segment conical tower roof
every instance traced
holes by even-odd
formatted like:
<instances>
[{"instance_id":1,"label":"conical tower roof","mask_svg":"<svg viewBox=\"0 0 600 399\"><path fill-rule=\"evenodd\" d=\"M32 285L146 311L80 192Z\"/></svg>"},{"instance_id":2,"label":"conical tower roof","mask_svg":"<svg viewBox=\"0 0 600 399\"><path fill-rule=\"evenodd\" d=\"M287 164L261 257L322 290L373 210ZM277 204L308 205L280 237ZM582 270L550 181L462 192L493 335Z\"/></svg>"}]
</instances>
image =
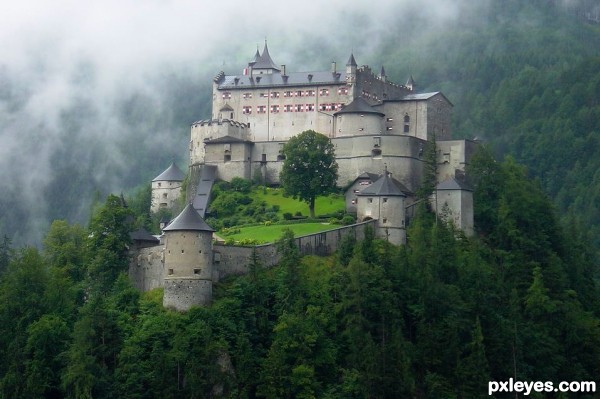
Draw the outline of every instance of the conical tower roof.
<instances>
[{"instance_id":1,"label":"conical tower roof","mask_svg":"<svg viewBox=\"0 0 600 399\"><path fill-rule=\"evenodd\" d=\"M158 176L151 181L182 181L185 179L185 175L173 162L167 169Z\"/></svg>"},{"instance_id":2,"label":"conical tower roof","mask_svg":"<svg viewBox=\"0 0 600 399\"><path fill-rule=\"evenodd\" d=\"M205 231L212 232L216 231L208 225L194 208L190 202L184 209L170 224L163 229L163 231L179 231L183 230L190 231Z\"/></svg>"},{"instance_id":3,"label":"conical tower roof","mask_svg":"<svg viewBox=\"0 0 600 399\"><path fill-rule=\"evenodd\" d=\"M377 114L381 116L385 116L385 114L378 111L373 108L365 99L361 97L357 97L349 104L345 106L339 111L338 111L333 115L353 113L362 114Z\"/></svg>"},{"instance_id":4,"label":"conical tower roof","mask_svg":"<svg viewBox=\"0 0 600 399\"><path fill-rule=\"evenodd\" d=\"M406 197L405 191L407 190L403 187L400 187L400 183L391 178L390 174L386 170L382 176L376 181L359 192L357 195L362 196L397 196Z\"/></svg>"},{"instance_id":5,"label":"conical tower roof","mask_svg":"<svg viewBox=\"0 0 600 399\"><path fill-rule=\"evenodd\" d=\"M252 60L253 61L250 61L248 65L250 66L254 66L256 62L257 62L260 57L259 49L258 48L258 44L257 47L256 52L255 54Z\"/></svg>"},{"instance_id":6,"label":"conical tower roof","mask_svg":"<svg viewBox=\"0 0 600 399\"><path fill-rule=\"evenodd\" d=\"M347 66L357 66L357 64L354 57L353 53L351 53L350 57L346 65Z\"/></svg>"},{"instance_id":7,"label":"conical tower roof","mask_svg":"<svg viewBox=\"0 0 600 399\"><path fill-rule=\"evenodd\" d=\"M279 69L274 62L271 57L268 50L267 42L265 40L265 45L262 53L255 62L253 66L254 69L273 69L279 71Z\"/></svg>"},{"instance_id":8,"label":"conical tower roof","mask_svg":"<svg viewBox=\"0 0 600 399\"><path fill-rule=\"evenodd\" d=\"M445 190L455 190L474 191L466 182L451 177L441 182L436 186L436 190L444 191Z\"/></svg>"}]
</instances>

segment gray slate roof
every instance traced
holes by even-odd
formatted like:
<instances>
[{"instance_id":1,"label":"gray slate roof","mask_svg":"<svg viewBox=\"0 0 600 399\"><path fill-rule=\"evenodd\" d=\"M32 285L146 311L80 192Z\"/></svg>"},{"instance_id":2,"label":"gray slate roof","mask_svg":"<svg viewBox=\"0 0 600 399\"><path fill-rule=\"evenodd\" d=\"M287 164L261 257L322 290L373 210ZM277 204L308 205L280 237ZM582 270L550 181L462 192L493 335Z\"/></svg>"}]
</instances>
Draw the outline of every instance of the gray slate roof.
<instances>
[{"instance_id":1,"label":"gray slate roof","mask_svg":"<svg viewBox=\"0 0 600 399\"><path fill-rule=\"evenodd\" d=\"M158 176L151 181L182 181L185 179L185 175L173 162L167 169Z\"/></svg>"},{"instance_id":2,"label":"gray slate roof","mask_svg":"<svg viewBox=\"0 0 600 399\"><path fill-rule=\"evenodd\" d=\"M255 54L255 60L252 61L254 69L274 69L279 71L279 69L274 62L271 57L269 53L266 41L265 40L265 44L262 55L261 53L257 59Z\"/></svg>"},{"instance_id":3,"label":"gray slate roof","mask_svg":"<svg viewBox=\"0 0 600 399\"><path fill-rule=\"evenodd\" d=\"M354 57L353 53L351 53L350 57L346 65L349 66L357 66L357 64Z\"/></svg>"},{"instance_id":4,"label":"gray slate roof","mask_svg":"<svg viewBox=\"0 0 600 399\"><path fill-rule=\"evenodd\" d=\"M373 108L365 99L361 97L356 97L352 102L345 106L339 111L337 111L334 115L354 113L361 114L376 114L381 116L385 116L385 114L378 111Z\"/></svg>"},{"instance_id":5,"label":"gray slate roof","mask_svg":"<svg viewBox=\"0 0 600 399\"><path fill-rule=\"evenodd\" d=\"M359 192L357 195L362 196L399 196L406 197L405 191L406 193L407 189L400 183L394 179L386 172L376 181Z\"/></svg>"},{"instance_id":6,"label":"gray slate roof","mask_svg":"<svg viewBox=\"0 0 600 399\"><path fill-rule=\"evenodd\" d=\"M210 227L203 219L195 209L190 202L179 215L167 226L162 231L179 231L183 230L190 231L203 231L214 232L215 230Z\"/></svg>"},{"instance_id":7,"label":"gray slate roof","mask_svg":"<svg viewBox=\"0 0 600 399\"><path fill-rule=\"evenodd\" d=\"M160 240L155 237L156 236L151 235L148 231L143 228L141 228L137 230L129 233L130 237L133 241L144 241L158 243Z\"/></svg>"},{"instance_id":8,"label":"gray slate roof","mask_svg":"<svg viewBox=\"0 0 600 399\"><path fill-rule=\"evenodd\" d=\"M446 190L458 190L473 191L471 187L465 182L454 178L449 178L439 183L436 187L436 189L441 191Z\"/></svg>"}]
</instances>

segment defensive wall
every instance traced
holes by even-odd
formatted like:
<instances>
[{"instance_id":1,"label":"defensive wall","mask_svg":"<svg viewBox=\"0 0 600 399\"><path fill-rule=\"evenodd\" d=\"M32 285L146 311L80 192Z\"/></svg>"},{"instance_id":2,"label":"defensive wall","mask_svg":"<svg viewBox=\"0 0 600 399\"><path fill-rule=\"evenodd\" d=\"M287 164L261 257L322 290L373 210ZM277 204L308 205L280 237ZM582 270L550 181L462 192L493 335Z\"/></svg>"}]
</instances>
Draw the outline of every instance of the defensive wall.
<instances>
[{"instance_id":1,"label":"defensive wall","mask_svg":"<svg viewBox=\"0 0 600 399\"><path fill-rule=\"evenodd\" d=\"M253 246L234 246L215 243L213 247L213 282L217 282L223 278L234 275L243 275L248 273L248 267L253 251L256 251L257 259L266 267L271 267L277 264L280 258L275 243ZM165 244L161 241L160 245L138 249L132 251L129 269L129 276L134 286L143 292L160 287L164 287L166 274L164 262ZM366 226L370 225L374 226L375 220L371 220L348 226L344 226L318 233L297 237L295 241L302 255L316 255L325 256L333 254L337 249L343 237L347 235L353 235L358 241L363 239Z\"/></svg>"}]
</instances>

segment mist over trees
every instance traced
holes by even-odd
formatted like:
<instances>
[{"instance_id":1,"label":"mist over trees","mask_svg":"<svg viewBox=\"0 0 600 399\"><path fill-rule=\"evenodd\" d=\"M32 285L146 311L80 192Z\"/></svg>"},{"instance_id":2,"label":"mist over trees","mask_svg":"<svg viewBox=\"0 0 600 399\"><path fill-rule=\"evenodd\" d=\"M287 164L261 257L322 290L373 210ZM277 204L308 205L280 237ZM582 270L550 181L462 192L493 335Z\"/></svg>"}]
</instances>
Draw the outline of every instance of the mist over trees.
<instances>
[{"instance_id":1,"label":"mist over trees","mask_svg":"<svg viewBox=\"0 0 600 399\"><path fill-rule=\"evenodd\" d=\"M509 153L540 181L565 217L580 219L589 231L589 238L598 245L600 218L596 207L598 189L598 104L597 99L600 28L576 17L594 6L588 2L532 1L430 1L424 4L400 1L383 2L367 13L361 6L332 1L320 7L340 7L340 17L328 24L287 25L288 12L274 8L271 16L257 15L254 23L270 27L258 33L252 19L246 23L207 20L205 27L184 34L181 27L190 13L190 4L172 8L166 14L157 3L139 11L161 16L163 36L135 36L147 32L147 20L134 18L125 29L115 21L115 29L97 31L111 6L94 15L80 11L79 19L56 23L52 13L12 15L17 6L3 16L0 33L5 39L5 57L0 66L0 175L5 186L0 191L0 235L7 234L15 244L39 244L52 219L62 219L87 224L92 202L110 192L129 191L154 177L175 159L185 165L190 123L210 117L211 78L221 69L234 74L253 56L255 43L267 38L275 60L295 70L328 69L332 59L342 66L352 50L358 61L376 68L383 64L390 79L402 84L411 74L415 77L418 91L442 90L454 104L453 128L455 137L476 137L490 143L499 157ZM204 29L224 32L207 42ZM40 41L31 35L47 31L55 33ZM126 16L136 8L121 7L119 12ZM81 33L75 37L67 34L69 27Z\"/></svg>"}]
</instances>

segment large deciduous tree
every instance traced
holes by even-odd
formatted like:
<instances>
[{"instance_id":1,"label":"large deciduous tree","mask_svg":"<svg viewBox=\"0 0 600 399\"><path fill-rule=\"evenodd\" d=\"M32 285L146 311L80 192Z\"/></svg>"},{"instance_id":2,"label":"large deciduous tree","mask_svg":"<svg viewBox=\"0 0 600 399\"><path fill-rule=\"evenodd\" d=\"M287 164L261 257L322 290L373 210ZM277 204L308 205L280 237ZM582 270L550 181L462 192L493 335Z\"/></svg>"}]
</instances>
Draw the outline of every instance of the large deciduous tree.
<instances>
[{"instance_id":1,"label":"large deciduous tree","mask_svg":"<svg viewBox=\"0 0 600 399\"><path fill-rule=\"evenodd\" d=\"M285 192L308 203L311 217L315 217L315 200L318 195L327 194L334 190L338 175L338 167L334 153L334 147L329 138L312 130L307 130L289 140L284 147L283 152L286 157L280 174L280 180Z\"/></svg>"}]
</instances>

